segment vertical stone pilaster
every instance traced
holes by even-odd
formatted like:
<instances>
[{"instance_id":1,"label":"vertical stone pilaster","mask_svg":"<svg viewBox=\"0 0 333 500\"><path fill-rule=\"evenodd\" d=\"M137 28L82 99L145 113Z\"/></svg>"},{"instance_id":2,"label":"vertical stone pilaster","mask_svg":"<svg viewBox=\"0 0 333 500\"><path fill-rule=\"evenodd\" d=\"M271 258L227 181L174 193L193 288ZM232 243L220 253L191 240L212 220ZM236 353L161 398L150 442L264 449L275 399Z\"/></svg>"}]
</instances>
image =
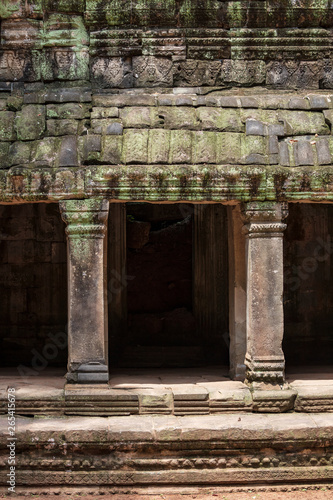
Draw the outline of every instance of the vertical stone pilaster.
<instances>
[{"instance_id":1,"label":"vertical stone pilaster","mask_svg":"<svg viewBox=\"0 0 333 500\"><path fill-rule=\"evenodd\" d=\"M126 243L126 203L110 203L110 207L108 225L108 284L107 288L108 298L108 314L109 336L109 356L118 356L120 350L125 342L127 334L127 283L126 262L127 258Z\"/></svg>"},{"instance_id":2,"label":"vertical stone pilaster","mask_svg":"<svg viewBox=\"0 0 333 500\"><path fill-rule=\"evenodd\" d=\"M283 203L263 202L246 203L242 211L246 222L244 229L246 237L247 294L247 313L246 322L247 342L246 365L246 378L249 383L280 385L284 384L284 375L285 363L282 345L284 325L283 310L283 232L287 226L282 221L287 215L287 207Z\"/></svg>"},{"instance_id":3,"label":"vertical stone pilaster","mask_svg":"<svg viewBox=\"0 0 333 500\"><path fill-rule=\"evenodd\" d=\"M243 381L245 377L246 334L246 271L245 248L245 236L242 230L243 224L240 203L237 206L227 206L228 216L228 240L229 248L228 252L229 258L229 321L230 343L230 377L235 380Z\"/></svg>"},{"instance_id":4,"label":"vertical stone pilaster","mask_svg":"<svg viewBox=\"0 0 333 500\"><path fill-rule=\"evenodd\" d=\"M109 207L109 201L102 199L88 199L86 200L68 200L60 202L61 215L66 224L68 256L68 364L67 382L76 383L108 383L107 330L106 272L106 240L107 222Z\"/></svg>"}]
</instances>

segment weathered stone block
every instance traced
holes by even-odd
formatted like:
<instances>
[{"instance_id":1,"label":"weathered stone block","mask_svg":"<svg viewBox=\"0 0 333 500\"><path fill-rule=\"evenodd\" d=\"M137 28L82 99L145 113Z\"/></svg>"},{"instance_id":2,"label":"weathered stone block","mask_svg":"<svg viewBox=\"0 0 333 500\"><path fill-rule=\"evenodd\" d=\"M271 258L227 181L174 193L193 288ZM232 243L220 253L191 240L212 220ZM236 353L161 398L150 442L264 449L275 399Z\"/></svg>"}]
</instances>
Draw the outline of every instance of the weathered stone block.
<instances>
[{"instance_id":1,"label":"weathered stone block","mask_svg":"<svg viewBox=\"0 0 333 500\"><path fill-rule=\"evenodd\" d=\"M0 114L0 140L3 141L12 141L16 139L16 134L14 130L14 125L15 113L10 111L1 111Z\"/></svg>"},{"instance_id":2,"label":"weathered stone block","mask_svg":"<svg viewBox=\"0 0 333 500\"><path fill-rule=\"evenodd\" d=\"M296 111L285 110L279 112L278 115L279 120L284 122L286 130L287 135L299 135L316 134L320 135L329 134L330 130L327 124L323 113L316 112Z\"/></svg>"},{"instance_id":3,"label":"weathered stone block","mask_svg":"<svg viewBox=\"0 0 333 500\"><path fill-rule=\"evenodd\" d=\"M17 141L10 145L9 152L9 164L10 166L29 163L30 159L31 151L32 147L32 143L28 143L22 142Z\"/></svg>"},{"instance_id":4,"label":"weathered stone block","mask_svg":"<svg viewBox=\"0 0 333 500\"><path fill-rule=\"evenodd\" d=\"M269 163L268 152L268 142L265 137L257 136L242 136L241 143L241 153L242 159L241 163L250 164L264 164Z\"/></svg>"},{"instance_id":5,"label":"weathered stone block","mask_svg":"<svg viewBox=\"0 0 333 500\"><path fill-rule=\"evenodd\" d=\"M138 107L127 107L120 110L120 117L122 121L124 128L146 128L150 127L155 128L163 124L163 120L159 117L158 110L154 107Z\"/></svg>"},{"instance_id":6,"label":"weathered stone block","mask_svg":"<svg viewBox=\"0 0 333 500\"><path fill-rule=\"evenodd\" d=\"M40 138L44 134L45 128L45 106L41 105L23 105L22 110L16 113L15 126L17 134L17 138L20 140L34 140Z\"/></svg>"},{"instance_id":7,"label":"weathered stone block","mask_svg":"<svg viewBox=\"0 0 333 500\"><path fill-rule=\"evenodd\" d=\"M73 119L59 119L61 120L53 119L49 119L46 123L47 131L47 135L52 136L74 135L78 134L78 130L79 122Z\"/></svg>"},{"instance_id":8,"label":"weathered stone block","mask_svg":"<svg viewBox=\"0 0 333 500\"><path fill-rule=\"evenodd\" d=\"M332 163L331 155L329 147L329 143L327 139L325 138L320 138L316 140L316 147L318 162L319 165L328 165Z\"/></svg>"},{"instance_id":9,"label":"weathered stone block","mask_svg":"<svg viewBox=\"0 0 333 500\"><path fill-rule=\"evenodd\" d=\"M226 109L206 107L199 107L197 110L197 115L199 119L201 126L202 130L216 130L221 131L240 132L244 131L244 125L241 121L239 111L232 109Z\"/></svg>"},{"instance_id":10,"label":"weathered stone block","mask_svg":"<svg viewBox=\"0 0 333 500\"><path fill-rule=\"evenodd\" d=\"M218 133L216 137L216 160L217 164L235 164L240 163L241 147L241 142L242 134L238 133Z\"/></svg>"},{"instance_id":11,"label":"weathered stone block","mask_svg":"<svg viewBox=\"0 0 333 500\"><path fill-rule=\"evenodd\" d=\"M85 0L43 0L43 4L45 11L50 12L59 12L80 13L84 12L85 8Z\"/></svg>"},{"instance_id":12,"label":"weathered stone block","mask_svg":"<svg viewBox=\"0 0 333 500\"><path fill-rule=\"evenodd\" d=\"M77 135L70 135L68 136L63 136L61 140L58 163L58 167L78 167L78 154Z\"/></svg>"},{"instance_id":13,"label":"weathered stone block","mask_svg":"<svg viewBox=\"0 0 333 500\"><path fill-rule=\"evenodd\" d=\"M201 163L216 163L216 132L198 131L196 132L192 132L192 161L194 164Z\"/></svg>"},{"instance_id":14,"label":"weathered stone block","mask_svg":"<svg viewBox=\"0 0 333 500\"><path fill-rule=\"evenodd\" d=\"M173 64L171 60L165 57L143 56L133 57L132 63L133 67L133 82L135 87L154 87L161 86L172 87L173 83Z\"/></svg>"},{"instance_id":15,"label":"weathered stone block","mask_svg":"<svg viewBox=\"0 0 333 500\"><path fill-rule=\"evenodd\" d=\"M65 103L63 104L49 104L46 106L47 112L47 117L53 119L82 119L90 117L89 110L85 104L75 103Z\"/></svg>"},{"instance_id":16,"label":"weathered stone block","mask_svg":"<svg viewBox=\"0 0 333 500\"><path fill-rule=\"evenodd\" d=\"M156 98L154 95L140 94L136 95L126 94L106 94L99 94L93 95L92 100L93 106L104 107L119 107L121 108L125 106L155 106L156 102Z\"/></svg>"},{"instance_id":17,"label":"weathered stone block","mask_svg":"<svg viewBox=\"0 0 333 500\"><path fill-rule=\"evenodd\" d=\"M288 105L289 109L302 110L309 110L310 108L310 103L308 99L306 99L299 97L292 97L289 101Z\"/></svg>"},{"instance_id":18,"label":"weathered stone block","mask_svg":"<svg viewBox=\"0 0 333 500\"><path fill-rule=\"evenodd\" d=\"M256 60L251 61L245 60L224 60L222 66L222 81L225 83L232 83L238 86L243 85L249 86L252 85L257 85L261 84L265 82L266 72L266 66L264 61Z\"/></svg>"},{"instance_id":19,"label":"weathered stone block","mask_svg":"<svg viewBox=\"0 0 333 500\"><path fill-rule=\"evenodd\" d=\"M191 163L192 155L192 135L190 131L182 130L171 130L170 135L170 150L169 163Z\"/></svg>"},{"instance_id":20,"label":"weathered stone block","mask_svg":"<svg viewBox=\"0 0 333 500\"><path fill-rule=\"evenodd\" d=\"M117 164L121 163L122 148L123 146L122 140L122 136L106 135L108 136L103 136L102 142L101 159L102 162L112 164Z\"/></svg>"},{"instance_id":21,"label":"weathered stone block","mask_svg":"<svg viewBox=\"0 0 333 500\"><path fill-rule=\"evenodd\" d=\"M95 106L97 107L93 107L91 114L91 119L115 118L119 118L119 110L118 108L113 106L105 108L106 107L99 107Z\"/></svg>"},{"instance_id":22,"label":"weathered stone block","mask_svg":"<svg viewBox=\"0 0 333 500\"><path fill-rule=\"evenodd\" d=\"M198 86L205 85L214 86L221 83L221 69L222 65L221 61L199 61L195 59L186 59L188 60L178 62L174 67L174 84L178 86Z\"/></svg>"},{"instance_id":23,"label":"weathered stone block","mask_svg":"<svg viewBox=\"0 0 333 500\"><path fill-rule=\"evenodd\" d=\"M196 130L199 128L200 124L199 120L196 114L196 110L194 108L186 107L158 107L158 114L161 120L164 121L165 128L170 129L181 129Z\"/></svg>"},{"instance_id":24,"label":"weathered stone block","mask_svg":"<svg viewBox=\"0 0 333 500\"><path fill-rule=\"evenodd\" d=\"M6 168L10 165L8 163L9 159L8 157L9 149L9 143L4 142L0 142L0 168Z\"/></svg>"},{"instance_id":25,"label":"weathered stone block","mask_svg":"<svg viewBox=\"0 0 333 500\"><path fill-rule=\"evenodd\" d=\"M149 130L148 153L148 162L155 164L167 164L169 159L170 143L170 131L161 129Z\"/></svg>"},{"instance_id":26,"label":"weathered stone block","mask_svg":"<svg viewBox=\"0 0 333 500\"><path fill-rule=\"evenodd\" d=\"M312 146L309 141L302 140L295 143L295 162L297 166L300 165L298 166L314 165L314 157L313 150Z\"/></svg>"},{"instance_id":27,"label":"weathered stone block","mask_svg":"<svg viewBox=\"0 0 333 500\"><path fill-rule=\"evenodd\" d=\"M59 80L67 80L71 81L76 80L81 80L85 81L89 79L89 56L87 48L59 47L53 48L45 48L39 55L38 61L35 62L35 65L40 68L41 76L44 81ZM72 44L76 42L72 39L68 42ZM52 40L48 43L54 44L54 40Z\"/></svg>"},{"instance_id":28,"label":"weathered stone block","mask_svg":"<svg viewBox=\"0 0 333 500\"><path fill-rule=\"evenodd\" d=\"M51 167L55 166L56 159L58 158L59 152L60 143L60 139L51 137L47 137L42 140L36 141L34 144L35 149L32 154L32 158L37 165L41 166Z\"/></svg>"},{"instance_id":29,"label":"weathered stone block","mask_svg":"<svg viewBox=\"0 0 333 500\"><path fill-rule=\"evenodd\" d=\"M91 65L91 79L93 84L100 88L127 88L133 86L133 77L130 58L112 57L97 57L92 60Z\"/></svg>"},{"instance_id":30,"label":"weathered stone block","mask_svg":"<svg viewBox=\"0 0 333 500\"><path fill-rule=\"evenodd\" d=\"M148 159L148 130L130 129L125 131L123 137L123 146L122 161L125 163L147 163Z\"/></svg>"},{"instance_id":31,"label":"weathered stone block","mask_svg":"<svg viewBox=\"0 0 333 500\"><path fill-rule=\"evenodd\" d=\"M7 109L11 111L17 111L21 109L23 104L23 97L19 95L12 95L7 99L6 106L7 104Z\"/></svg>"},{"instance_id":32,"label":"weathered stone block","mask_svg":"<svg viewBox=\"0 0 333 500\"><path fill-rule=\"evenodd\" d=\"M123 126L120 120L118 119L113 119L115 120L104 118L106 119L95 119L91 120L91 124L93 133L95 134L118 135L122 135L123 131Z\"/></svg>"}]
</instances>

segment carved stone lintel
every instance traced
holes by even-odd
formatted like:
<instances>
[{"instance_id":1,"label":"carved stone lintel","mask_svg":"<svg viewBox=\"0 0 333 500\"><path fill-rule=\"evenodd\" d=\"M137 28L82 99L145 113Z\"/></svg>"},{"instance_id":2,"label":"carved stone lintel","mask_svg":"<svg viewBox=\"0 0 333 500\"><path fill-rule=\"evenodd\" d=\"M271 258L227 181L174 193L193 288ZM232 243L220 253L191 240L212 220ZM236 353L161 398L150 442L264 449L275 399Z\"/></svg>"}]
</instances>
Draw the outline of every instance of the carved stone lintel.
<instances>
[{"instance_id":1,"label":"carved stone lintel","mask_svg":"<svg viewBox=\"0 0 333 500\"><path fill-rule=\"evenodd\" d=\"M247 203L243 208L243 216L246 223L243 229L246 237L247 293L247 351L245 360L246 368L246 379L248 383L255 384L259 383L280 385L284 385L284 375L285 361L282 349L283 331L284 324L283 319L283 232L287 226L281 221L288 215L287 206L281 203L265 202Z\"/></svg>"},{"instance_id":2,"label":"carved stone lintel","mask_svg":"<svg viewBox=\"0 0 333 500\"><path fill-rule=\"evenodd\" d=\"M61 216L67 225L66 230L68 245L68 331L69 337L68 368L67 381L71 383L108 383L106 286L105 238L109 204L107 200L102 199L90 199L86 200L71 200L60 202Z\"/></svg>"}]
</instances>

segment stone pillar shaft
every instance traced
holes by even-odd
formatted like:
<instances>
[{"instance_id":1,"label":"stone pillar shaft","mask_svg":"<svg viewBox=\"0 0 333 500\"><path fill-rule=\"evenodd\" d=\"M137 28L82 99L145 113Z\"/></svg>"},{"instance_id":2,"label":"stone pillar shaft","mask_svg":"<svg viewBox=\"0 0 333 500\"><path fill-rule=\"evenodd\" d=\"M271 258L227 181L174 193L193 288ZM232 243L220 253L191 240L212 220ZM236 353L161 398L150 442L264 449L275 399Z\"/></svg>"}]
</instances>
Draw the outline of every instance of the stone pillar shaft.
<instances>
[{"instance_id":1,"label":"stone pillar shaft","mask_svg":"<svg viewBox=\"0 0 333 500\"><path fill-rule=\"evenodd\" d=\"M93 199L86 200L71 200L60 202L61 215L67 225L66 229L68 248L68 355L68 369L67 378L68 382L89 383L108 383L107 334L106 268L106 242L105 238L109 204L107 200Z\"/></svg>"},{"instance_id":2,"label":"stone pillar shaft","mask_svg":"<svg viewBox=\"0 0 333 500\"><path fill-rule=\"evenodd\" d=\"M288 215L284 204L267 202L245 204L243 213L247 223L243 228L246 235L247 289L247 304L246 327L247 334L246 377L248 382L261 382L273 384L283 384L285 363L282 345L284 327L283 308L283 232L287 226L281 221Z\"/></svg>"}]
</instances>

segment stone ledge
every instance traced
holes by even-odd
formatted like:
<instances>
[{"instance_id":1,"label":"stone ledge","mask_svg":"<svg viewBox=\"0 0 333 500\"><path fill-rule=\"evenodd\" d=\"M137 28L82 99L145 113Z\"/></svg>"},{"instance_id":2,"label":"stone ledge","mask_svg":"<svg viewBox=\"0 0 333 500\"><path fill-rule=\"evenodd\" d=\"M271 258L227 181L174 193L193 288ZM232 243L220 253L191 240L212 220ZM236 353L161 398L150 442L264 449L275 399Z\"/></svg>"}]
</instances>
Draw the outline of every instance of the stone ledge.
<instances>
[{"instance_id":1,"label":"stone ledge","mask_svg":"<svg viewBox=\"0 0 333 500\"><path fill-rule=\"evenodd\" d=\"M333 414L251 415L236 413L231 415L191 417L161 416L139 416L104 418L92 417L40 418L29 419L17 417L16 451L20 466L17 471L17 483L22 487L44 485L51 487L69 484L73 486L151 486L168 483L169 485L228 484L228 486L245 484L249 486L264 481L274 485L307 481L330 482L333 478ZM4 415L0 420L0 484L5 485L7 477L7 419Z\"/></svg>"}]
</instances>

